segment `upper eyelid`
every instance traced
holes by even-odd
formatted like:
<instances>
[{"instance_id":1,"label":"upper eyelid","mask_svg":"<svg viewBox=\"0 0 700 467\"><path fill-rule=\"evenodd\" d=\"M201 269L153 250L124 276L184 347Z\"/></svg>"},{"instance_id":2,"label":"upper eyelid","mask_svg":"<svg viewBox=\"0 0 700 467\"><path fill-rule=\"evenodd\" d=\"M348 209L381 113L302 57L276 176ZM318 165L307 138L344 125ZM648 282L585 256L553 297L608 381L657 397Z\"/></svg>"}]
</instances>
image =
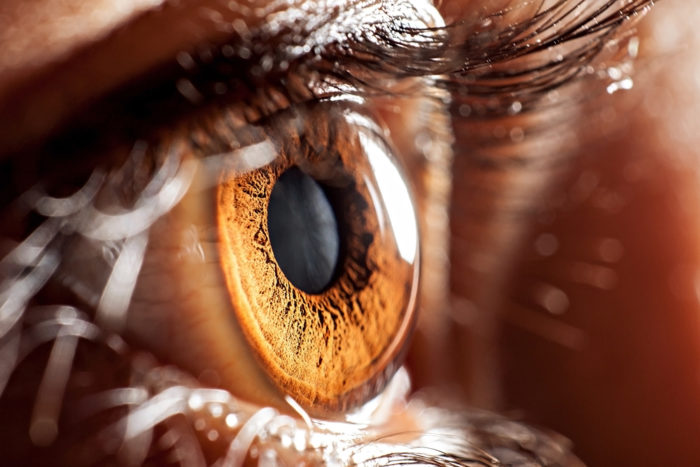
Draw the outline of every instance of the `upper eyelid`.
<instances>
[{"instance_id":1,"label":"upper eyelid","mask_svg":"<svg viewBox=\"0 0 700 467\"><path fill-rule=\"evenodd\" d=\"M180 51L195 49L198 43L223 43L226 38L239 34L236 29L245 33L256 31L257 37L268 40L278 52L280 43L277 39L290 30L277 20L281 30L256 28L255 23L269 19L257 13L253 7L261 6L254 2L241 6L235 1L222 6L222 2L206 0L202 2L181 2L176 5L168 3L159 11L145 13L96 42L88 44L56 63L48 63L33 70L31 64L24 70L5 70L0 76L0 115L15 115L0 132L0 158L26 149L26 145L43 137L60 122L72 116L76 107L83 107L142 74L159 63L165 63ZM348 13L351 9L337 10L328 5L324 11L291 15L288 21L303 34L294 37L308 36L320 25L328 25L342 12ZM349 0L354 16L361 17L362 10L381 3ZM345 24L345 31L348 35L356 24ZM152 41L152 31L159 31L159 40ZM300 11L302 2L292 5ZM287 48L284 53L294 53L293 49ZM271 5L287 5L283 2Z\"/></svg>"},{"instance_id":2,"label":"upper eyelid","mask_svg":"<svg viewBox=\"0 0 700 467\"><path fill-rule=\"evenodd\" d=\"M416 76L443 73L451 74L441 85L454 89L460 88L471 95L491 98L500 91L501 96L512 101L514 96L521 94L528 98L524 103L527 107L537 100L541 88L533 85L534 80L526 80L513 91L513 87L503 87L503 80L512 79L513 73L490 72L493 62L490 56L479 56L476 44L458 38L470 36L470 28L441 28L421 27L420 20L410 21L410 14L391 16L381 9L368 30L357 35L352 28L363 24L361 15L363 6L354 11L361 17L341 26L332 39L324 39L335 45L319 51L323 60L313 62L317 52L304 49L308 36L320 37L312 23L290 29L278 26L271 29L259 29L256 35L245 28L235 34L269 39L268 46L255 56L263 72L262 76L255 76L255 66L252 78L262 80L274 72L284 72L290 61L296 58L294 54L306 55L314 68L336 79L345 80L359 87L368 85L367 73L380 73L397 76ZM0 114L20 116L9 121L0 135L0 158L26 149L26 143L40 140L49 129L57 126L57 121L45 122L43 113L32 118L31 109L36 108L43 109L43 103L72 98L55 95L58 90L35 90L30 87L11 99L3 101L0 95ZM608 2L606 8L592 13L590 17L606 19L602 35L607 31L613 30L621 21L615 14L624 11L627 17L643 10L651 0L636 0L621 9L613 6L614 2ZM497 58L496 65L530 52L511 47L513 25L506 25L505 36L495 34L496 40L489 49ZM590 33L602 33L598 30L569 31L566 41ZM75 105L79 107L80 99L72 99L78 102L63 102L64 114L71 114ZM517 74L529 77L535 76L540 70L536 69L513 70ZM570 19L566 8L561 13L555 8L552 13ZM569 67L574 70L582 66L582 62L574 60ZM555 4L562 8L572 3L567 0L561 0ZM558 63L554 61L543 65L544 69L555 68ZM279 66L278 70L265 70L265 63ZM549 34L551 45L557 45L557 35ZM507 106L497 106L496 115L503 114ZM327 18L344 18L337 12L331 12ZM65 76L55 81L68 85ZM260 41L248 41L248 45L260 45ZM572 78L576 72L562 73ZM342 55L339 61L334 59L334 54ZM352 72L353 67L361 69L357 74ZM595 42L591 41L591 49L595 49ZM292 16L292 24L299 19ZM563 84L567 79L561 79L558 84ZM400 2L405 6L410 2Z\"/></svg>"}]
</instances>

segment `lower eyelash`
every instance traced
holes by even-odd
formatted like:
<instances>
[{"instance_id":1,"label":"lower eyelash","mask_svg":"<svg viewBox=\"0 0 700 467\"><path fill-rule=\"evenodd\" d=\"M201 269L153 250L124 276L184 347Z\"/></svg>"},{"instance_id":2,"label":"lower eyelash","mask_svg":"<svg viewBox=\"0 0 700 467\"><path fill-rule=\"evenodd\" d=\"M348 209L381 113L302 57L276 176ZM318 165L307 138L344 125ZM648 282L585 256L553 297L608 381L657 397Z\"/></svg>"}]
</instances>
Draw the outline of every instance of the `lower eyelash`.
<instances>
[{"instance_id":1,"label":"lower eyelash","mask_svg":"<svg viewBox=\"0 0 700 467\"><path fill-rule=\"evenodd\" d=\"M64 401L54 398L56 390L63 397L61 383L74 361L64 359L60 368L50 358L36 401L29 432L37 446L49 446L58 434L57 416L62 402L74 411L67 421L82 436L74 441L93 447L67 459L88 464L110 462L127 465L150 463L176 462L185 465L204 465L205 459L214 460L222 465L243 465L247 459L303 462L315 465L390 465L399 464L444 465L518 465L537 461L549 465L577 465L578 461L565 450L566 441L529 427L493 415L476 412L449 412L438 409L426 410L421 399L404 400L409 386L406 371L400 371L373 410L352 422L326 422L303 416L303 420L296 420L271 408L257 407L238 400L226 391L203 387L190 376L172 367L161 365L149 355L131 351L119 337L102 332L73 309L42 310L43 317L26 330L28 336L35 335L34 329L52 326L53 352L70 341L94 342L128 362L119 381L130 382L125 386L108 386L86 397L71 395ZM387 424L383 415L395 405L408 403L406 416L415 417L416 431ZM76 357L87 349L81 343ZM83 362L77 366L83 371L87 371ZM52 372L54 380L45 379Z\"/></svg>"}]
</instances>

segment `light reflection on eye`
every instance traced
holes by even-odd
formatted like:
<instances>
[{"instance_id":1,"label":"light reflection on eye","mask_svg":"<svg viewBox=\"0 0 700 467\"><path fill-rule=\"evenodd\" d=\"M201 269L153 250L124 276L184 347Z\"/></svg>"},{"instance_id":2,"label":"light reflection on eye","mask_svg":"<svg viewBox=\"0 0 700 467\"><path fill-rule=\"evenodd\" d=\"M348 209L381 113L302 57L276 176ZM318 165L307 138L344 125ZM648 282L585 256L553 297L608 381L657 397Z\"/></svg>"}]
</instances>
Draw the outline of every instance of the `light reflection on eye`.
<instances>
[{"instance_id":1,"label":"light reflection on eye","mask_svg":"<svg viewBox=\"0 0 700 467\"><path fill-rule=\"evenodd\" d=\"M397 240L399 252L403 259L410 263L414 262L417 254L418 238L418 228L415 221L416 216L411 197L395 163L388 157L385 152L377 143L375 139L361 131L359 136L364 150L374 171L383 202L387 207L392 206L388 211L388 215L391 227Z\"/></svg>"}]
</instances>

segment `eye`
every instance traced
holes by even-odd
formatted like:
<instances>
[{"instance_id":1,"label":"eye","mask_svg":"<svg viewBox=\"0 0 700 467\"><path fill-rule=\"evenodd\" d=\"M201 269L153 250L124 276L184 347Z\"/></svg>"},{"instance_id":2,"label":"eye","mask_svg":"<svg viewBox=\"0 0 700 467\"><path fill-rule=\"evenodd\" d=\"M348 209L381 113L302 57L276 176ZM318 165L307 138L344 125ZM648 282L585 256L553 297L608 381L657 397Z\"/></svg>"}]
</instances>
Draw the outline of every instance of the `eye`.
<instances>
[{"instance_id":1,"label":"eye","mask_svg":"<svg viewBox=\"0 0 700 467\"><path fill-rule=\"evenodd\" d=\"M245 104L214 111L206 118L186 127L185 138L165 136L165 142L152 144L155 160L167 148L176 147L199 167L192 187L179 206L153 226L143 271L128 313L127 328L132 337L166 358L198 375L206 370L224 387L247 399L278 405L287 394L314 414L335 413L356 406L377 394L400 365L414 322L419 269L418 230L411 197L397 160L381 126L365 111L366 107L332 100L291 107L252 124L243 123L224 137L216 133L223 119L247 109ZM173 292L154 307L154 298L171 288ZM191 135L202 135L202 144L193 145ZM188 251L202 254L183 254L183 243ZM257 364L259 371L248 371Z\"/></svg>"},{"instance_id":2,"label":"eye","mask_svg":"<svg viewBox=\"0 0 700 467\"><path fill-rule=\"evenodd\" d=\"M217 189L217 217L222 265L232 306L247 339L276 385L308 407L342 409L364 401L386 382L403 350L412 323L417 283L417 227L407 188L390 150L372 120L351 111L341 112L329 105L317 105L306 112L285 115L268 124L268 134L282 134L284 141L259 143L241 151L257 151L256 157L268 160L265 151L275 151L274 160L261 168L241 174L226 173Z\"/></svg>"}]
</instances>

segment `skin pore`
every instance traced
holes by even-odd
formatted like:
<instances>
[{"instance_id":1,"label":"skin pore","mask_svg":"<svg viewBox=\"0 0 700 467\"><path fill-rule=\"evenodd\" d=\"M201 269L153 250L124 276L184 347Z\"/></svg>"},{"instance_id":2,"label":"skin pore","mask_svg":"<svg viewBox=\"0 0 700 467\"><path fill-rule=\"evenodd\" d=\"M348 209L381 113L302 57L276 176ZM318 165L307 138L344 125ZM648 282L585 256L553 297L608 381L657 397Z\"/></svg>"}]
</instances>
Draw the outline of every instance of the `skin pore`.
<instances>
[{"instance_id":1,"label":"skin pore","mask_svg":"<svg viewBox=\"0 0 700 467\"><path fill-rule=\"evenodd\" d=\"M432 225L433 250L426 262L441 279L425 279L423 305L408 363L415 388L437 388L428 399L496 410L556 430L572 440L575 453L589 465L695 465L700 461L693 436L700 425L700 400L698 393L700 330L698 326L697 267L700 261L697 174L700 92L697 81L699 34L692 32L699 14L679 0L664 0L636 26L640 49L633 70L604 68L606 76L563 90L565 103L556 119L536 113L498 125L475 117L456 99L441 112L452 117L453 141L442 142L453 149L451 188L438 180L421 185L421 175L434 166L406 161L419 203L443 203L449 214L449 226ZM40 153L36 143L105 94L184 51L205 43L220 43L238 31L211 26L224 23L258 29L269 16L252 14L256 9L229 8L216 1L181 1L177 5L135 1L110 12L109 2L75 9L79 2L44 0L25 6L19 1L5 1L0 8L0 43L7 52L0 63L0 114L5 116L0 134L0 154L7 163L3 168L4 236L19 242L28 234L21 215L12 213L14 199L35 184L44 164L21 156ZM500 24L515 23L536 13L539 2L451 0L437 6L446 23L479 24L489 12L507 10ZM382 95L371 102L387 123L396 142L408 141L421 98L391 100ZM18 455L44 456L55 451L34 448L25 428L17 429L17 414L31 415L31 407L9 411L11 402L0 405L0 434L11 436ZM98 355L84 366L111 365L94 378L98 388L118 387L125 364L113 355ZM516 170L495 170L478 157L492 150L507 156L535 153L545 156ZM4 399L10 400L28 386L32 402L45 360L18 372ZM505 130L510 144L486 146L479 142L480 136ZM310 17L328 12L326 3L292 2ZM607 93L605 87L623 82L628 73L635 83L631 90ZM347 1L352 18L360 18L366 5ZM60 438L56 452L82 438ZM437 92L432 85L420 82L420 92ZM445 129L433 128L434 133L450 139ZM554 119L560 126L548 131ZM537 149L525 144L537 140ZM412 147L397 150L408 155ZM167 463L156 457L154 465Z\"/></svg>"}]
</instances>

